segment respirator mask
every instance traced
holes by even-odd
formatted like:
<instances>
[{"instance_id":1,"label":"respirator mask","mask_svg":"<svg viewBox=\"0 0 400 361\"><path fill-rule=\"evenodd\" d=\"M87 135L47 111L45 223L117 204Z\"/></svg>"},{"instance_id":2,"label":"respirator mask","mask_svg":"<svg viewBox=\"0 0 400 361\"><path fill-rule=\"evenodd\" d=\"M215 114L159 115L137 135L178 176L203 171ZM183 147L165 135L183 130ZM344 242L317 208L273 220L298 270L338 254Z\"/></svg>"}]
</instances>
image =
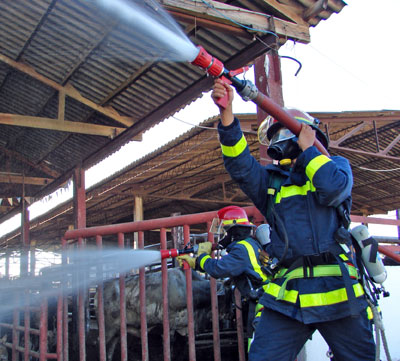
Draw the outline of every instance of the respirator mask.
<instances>
[{"instance_id":1,"label":"respirator mask","mask_svg":"<svg viewBox=\"0 0 400 361\"><path fill-rule=\"evenodd\" d=\"M257 133L259 142L264 145L268 146L267 153L269 157L275 160L290 159L292 160L298 157L301 152L301 150L297 143L297 138L290 130L275 122L272 117L267 117L260 125Z\"/></svg>"},{"instance_id":2,"label":"respirator mask","mask_svg":"<svg viewBox=\"0 0 400 361\"><path fill-rule=\"evenodd\" d=\"M286 128L281 128L272 136L267 152L269 157L275 160L290 159L292 160L297 158L300 154L301 150L297 142L297 138L291 131Z\"/></svg>"}]
</instances>

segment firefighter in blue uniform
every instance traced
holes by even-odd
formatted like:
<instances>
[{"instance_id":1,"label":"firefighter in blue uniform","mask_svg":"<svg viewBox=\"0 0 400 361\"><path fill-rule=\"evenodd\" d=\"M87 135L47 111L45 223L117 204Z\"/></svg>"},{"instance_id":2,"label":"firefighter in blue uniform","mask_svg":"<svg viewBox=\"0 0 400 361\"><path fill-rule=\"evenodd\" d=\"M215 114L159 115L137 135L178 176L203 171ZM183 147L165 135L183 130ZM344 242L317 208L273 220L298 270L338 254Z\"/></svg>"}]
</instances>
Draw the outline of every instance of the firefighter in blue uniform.
<instances>
[{"instance_id":1,"label":"firefighter in blue uniform","mask_svg":"<svg viewBox=\"0 0 400 361\"><path fill-rule=\"evenodd\" d=\"M253 236L255 225L250 222L244 209L237 206L227 206L217 212L217 217L213 220L210 231L218 237L219 246L227 251L227 254L218 259L214 259L210 256L212 243L210 242L204 242L199 244L199 248L195 259L187 255L178 256L178 261L181 265L182 260L186 260L191 268L200 270L207 273L215 278L224 278L228 277L232 279L233 283L239 290L242 296L248 301L249 307L247 327L247 332L250 344L253 333L253 327L261 313L259 312L261 308L258 304L259 297L263 292L262 286L268 282L267 276L261 269L261 264L259 260L259 255L262 250L262 244L268 242L268 240L258 240Z\"/></svg>"},{"instance_id":2,"label":"firefighter in blue uniform","mask_svg":"<svg viewBox=\"0 0 400 361\"><path fill-rule=\"evenodd\" d=\"M351 202L352 174L349 162L341 156L328 157L320 153L313 144L316 136L327 149L328 140L309 114L294 109L286 110L302 124L298 139L278 122L259 129L259 138L269 140L268 155L281 163L262 166L251 156L238 119L234 117L232 109L233 89L217 78L211 95L214 101L228 94L228 106L220 109L221 121L218 128L225 167L233 179L267 219L271 227L271 242L267 248L267 254L264 258L265 270L271 274L272 281L264 287L264 294L259 301L264 307L249 354L249 361L272 360L293 361L307 340L317 329L329 345L336 361L347 360L375 360L375 346L367 312L367 303L363 288L358 279L358 273L345 242L340 246L341 219L337 209L349 211Z\"/></svg>"}]
</instances>

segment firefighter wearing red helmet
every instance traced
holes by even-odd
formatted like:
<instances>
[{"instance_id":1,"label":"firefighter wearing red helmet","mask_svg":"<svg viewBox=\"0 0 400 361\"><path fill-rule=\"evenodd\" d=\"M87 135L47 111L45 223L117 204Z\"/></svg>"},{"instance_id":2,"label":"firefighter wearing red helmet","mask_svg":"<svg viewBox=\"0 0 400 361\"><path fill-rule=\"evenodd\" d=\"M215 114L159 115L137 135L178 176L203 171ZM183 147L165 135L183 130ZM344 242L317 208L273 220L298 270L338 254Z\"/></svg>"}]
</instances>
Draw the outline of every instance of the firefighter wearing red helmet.
<instances>
[{"instance_id":1,"label":"firefighter wearing red helmet","mask_svg":"<svg viewBox=\"0 0 400 361\"><path fill-rule=\"evenodd\" d=\"M344 208L349 214L353 181L351 168L347 159L339 156L329 157L323 154L313 145L317 137L326 148L329 142L317 126L315 120L306 113L297 111L291 115L301 122L301 129L297 137L281 124L272 122L259 130L260 141L267 141L271 157L280 162L263 166L251 155L239 121L232 113L233 89L217 78L211 95L214 101L227 95L228 101L225 108L219 107L221 119L218 129L225 167L232 178L266 218L271 227L271 241L266 247L271 261L267 266L272 278L264 288L264 292L259 301L264 307L249 354L249 361L263 361L270 360L293 361L307 340L318 330L331 348L336 361L375 361L375 345L370 322L367 312L368 304L352 255L339 245L337 234L345 223L338 213L338 208Z\"/></svg>"},{"instance_id":2,"label":"firefighter wearing red helmet","mask_svg":"<svg viewBox=\"0 0 400 361\"><path fill-rule=\"evenodd\" d=\"M261 307L257 307L258 298L263 293L262 286L268 283L268 277L261 269L262 266L259 260L259 254L262 250L262 245L254 236L255 225L250 222L244 209L237 206L228 206L219 210L211 225L210 232L217 237L220 247L226 249L227 254L216 260L210 256L211 250L211 242L200 243L197 257L193 259L188 255L184 255L177 257L180 263L184 260L188 262L191 267L207 273L215 278L232 278L234 285L238 288L242 295L249 303L248 324L247 331L250 345L253 333L253 327L257 319L256 315Z\"/></svg>"}]
</instances>

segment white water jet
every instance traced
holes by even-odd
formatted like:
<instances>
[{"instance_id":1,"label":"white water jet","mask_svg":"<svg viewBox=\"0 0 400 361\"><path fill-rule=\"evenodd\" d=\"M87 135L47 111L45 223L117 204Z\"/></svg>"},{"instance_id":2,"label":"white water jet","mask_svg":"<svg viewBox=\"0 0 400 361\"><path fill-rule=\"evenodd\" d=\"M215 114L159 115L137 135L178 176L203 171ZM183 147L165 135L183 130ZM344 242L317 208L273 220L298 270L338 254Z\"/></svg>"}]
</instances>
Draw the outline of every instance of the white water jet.
<instances>
[{"instance_id":1,"label":"white water jet","mask_svg":"<svg viewBox=\"0 0 400 361\"><path fill-rule=\"evenodd\" d=\"M138 250L113 248L115 249L89 249L66 251L64 258L68 260L62 264L43 268L40 275L35 277L27 276L14 280L1 280L0 285L0 321L5 316L10 316L15 308L21 307L25 306L26 297L33 298L37 301L44 297L56 297L62 292L66 292L69 294L76 294L81 290L87 290L89 286L95 286L107 280L116 278L122 274L128 273L132 270L161 262L161 255L160 251L147 250Z\"/></svg>"},{"instance_id":2,"label":"white water jet","mask_svg":"<svg viewBox=\"0 0 400 361\"><path fill-rule=\"evenodd\" d=\"M134 1L118 0L96 0L99 5L125 21L132 27L151 38L155 42L155 46L160 45L161 49L159 56L170 60L179 61L193 61L196 57L198 53L198 49L187 37L176 22L172 18L162 7L161 5L154 1L148 1L138 0Z\"/></svg>"}]
</instances>

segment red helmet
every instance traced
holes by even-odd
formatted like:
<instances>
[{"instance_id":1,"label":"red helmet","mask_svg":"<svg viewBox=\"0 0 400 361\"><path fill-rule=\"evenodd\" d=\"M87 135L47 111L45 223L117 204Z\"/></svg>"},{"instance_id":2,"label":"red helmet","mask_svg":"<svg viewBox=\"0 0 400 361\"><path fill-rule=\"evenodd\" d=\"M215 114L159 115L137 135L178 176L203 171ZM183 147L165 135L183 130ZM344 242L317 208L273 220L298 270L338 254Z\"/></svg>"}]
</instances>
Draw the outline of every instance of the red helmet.
<instances>
[{"instance_id":1,"label":"red helmet","mask_svg":"<svg viewBox=\"0 0 400 361\"><path fill-rule=\"evenodd\" d=\"M217 218L214 218L210 231L215 234L219 234L230 229L235 226L255 227L255 225L250 222L247 215L246 211L242 208L237 206L228 206L221 209L217 212Z\"/></svg>"},{"instance_id":2,"label":"red helmet","mask_svg":"<svg viewBox=\"0 0 400 361\"><path fill-rule=\"evenodd\" d=\"M328 139L324 132L318 127L319 120L313 117L309 114L305 112L298 109L292 108L284 108L285 111L299 122L304 123L309 125L316 130L316 134L317 138L327 150L329 144ZM260 143L269 145L269 142L273 143L274 142L273 137L283 128L285 128L285 126L271 117L268 117L260 126L258 131L258 135ZM295 137L295 135L289 131L292 137ZM266 139L266 137L269 141L265 144Z\"/></svg>"}]
</instances>

